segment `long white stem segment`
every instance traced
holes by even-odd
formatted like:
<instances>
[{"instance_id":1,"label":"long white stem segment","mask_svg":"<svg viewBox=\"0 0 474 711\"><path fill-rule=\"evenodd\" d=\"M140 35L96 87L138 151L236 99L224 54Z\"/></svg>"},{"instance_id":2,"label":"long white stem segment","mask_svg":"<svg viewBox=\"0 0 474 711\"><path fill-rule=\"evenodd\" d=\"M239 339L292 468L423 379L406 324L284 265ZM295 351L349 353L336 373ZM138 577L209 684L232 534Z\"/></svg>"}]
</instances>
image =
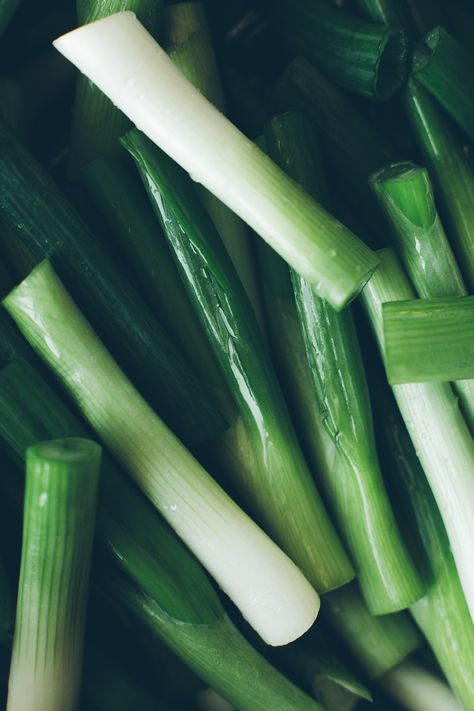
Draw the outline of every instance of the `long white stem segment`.
<instances>
[{"instance_id":1,"label":"long white stem segment","mask_svg":"<svg viewBox=\"0 0 474 711\"><path fill-rule=\"evenodd\" d=\"M278 252L298 272L311 282L317 293L338 309L343 308L361 289L370 277L379 262L376 255L344 226L319 205L267 157L212 105L181 73L163 50L138 21L132 12L116 14L80 28L61 37L54 42L55 47L72 62L92 81L152 140L217 197L235 212Z\"/></svg>"},{"instance_id":2,"label":"long white stem segment","mask_svg":"<svg viewBox=\"0 0 474 711\"><path fill-rule=\"evenodd\" d=\"M59 377L95 431L132 477L237 606L247 620L269 645L283 645L299 637L313 624L319 609L318 595L297 567L230 498L207 473L149 406L120 369L78 309L48 262L43 262L5 299L4 304L32 345Z\"/></svg>"},{"instance_id":3,"label":"long white stem segment","mask_svg":"<svg viewBox=\"0 0 474 711\"><path fill-rule=\"evenodd\" d=\"M447 685L431 673L419 665L407 661L396 667L381 679L381 684L388 694L403 706L411 711L462 711L462 708Z\"/></svg>"},{"instance_id":4,"label":"long white stem segment","mask_svg":"<svg viewBox=\"0 0 474 711\"><path fill-rule=\"evenodd\" d=\"M100 446L89 439L69 438L39 443L28 449L27 456L22 556L12 659L10 671L7 710L15 711L77 711L81 678L83 638L94 527L101 452Z\"/></svg>"},{"instance_id":5,"label":"long white stem segment","mask_svg":"<svg viewBox=\"0 0 474 711\"><path fill-rule=\"evenodd\" d=\"M435 498L445 526L471 617L474 621L474 442L449 383L412 383L393 386L393 392ZM363 292L363 301L382 352L384 348L382 306L383 302L412 299L413 293L392 250L381 250L381 265L374 277Z\"/></svg>"}]
</instances>

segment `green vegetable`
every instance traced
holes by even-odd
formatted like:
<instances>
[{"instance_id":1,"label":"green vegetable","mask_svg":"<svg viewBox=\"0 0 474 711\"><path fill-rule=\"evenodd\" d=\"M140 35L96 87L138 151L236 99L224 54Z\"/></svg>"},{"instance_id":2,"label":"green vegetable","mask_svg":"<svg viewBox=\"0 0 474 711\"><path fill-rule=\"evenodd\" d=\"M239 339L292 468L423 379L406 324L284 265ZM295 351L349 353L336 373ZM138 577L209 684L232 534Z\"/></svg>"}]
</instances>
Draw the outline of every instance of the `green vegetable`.
<instances>
[{"instance_id":1,"label":"green vegetable","mask_svg":"<svg viewBox=\"0 0 474 711\"><path fill-rule=\"evenodd\" d=\"M411 78L406 86L403 96L404 105L419 146L432 178L436 195L440 202L442 220L469 290L474 291L474 175L464 148L464 142L449 118L420 84Z\"/></svg>"},{"instance_id":2,"label":"green vegetable","mask_svg":"<svg viewBox=\"0 0 474 711\"><path fill-rule=\"evenodd\" d=\"M134 158L174 255L183 280L236 402L241 418L225 436L227 440L234 436L237 461L232 467L232 482L269 532L299 566L318 591L325 591L342 585L353 577L353 571L319 497L298 444L287 410L254 315L248 300L222 244L187 175L138 131L134 130L123 139L123 144Z\"/></svg>"},{"instance_id":3,"label":"green vegetable","mask_svg":"<svg viewBox=\"0 0 474 711\"><path fill-rule=\"evenodd\" d=\"M74 303L48 262L43 262L3 302L28 340L53 370L71 395L89 423L135 481L203 563L251 624L267 642L274 645L285 644L301 635L313 623L320 607L317 595L297 568L211 478L153 411L119 368Z\"/></svg>"},{"instance_id":4,"label":"green vegetable","mask_svg":"<svg viewBox=\"0 0 474 711\"><path fill-rule=\"evenodd\" d=\"M463 417L449 383L419 383L394 385L393 390L400 410L430 485L444 522L470 614L474 617L474 577L471 562L471 553L474 542L474 519L472 515L472 502L474 498L474 442ZM383 262L378 278L364 291L363 300L380 349L383 354L383 332L382 303L413 298L412 291L393 252L385 249L379 253Z\"/></svg>"},{"instance_id":5,"label":"green vegetable","mask_svg":"<svg viewBox=\"0 0 474 711\"><path fill-rule=\"evenodd\" d=\"M72 711L77 708L81 679L83 632L85 619L101 451L100 447L90 440L69 438L38 443L27 451L26 480L22 556L13 650L8 693L8 709L12 711L34 708L40 711Z\"/></svg>"},{"instance_id":6,"label":"green vegetable","mask_svg":"<svg viewBox=\"0 0 474 711\"><path fill-rule=\"evenodd\" d=\"M77 179L83 166L99 157L116 153L119 149L118 139L130 128L130 122L97 87L84 76L78 75L73 109L73 118L70 143L69 170L71 177ZM158 29L162 0L76 0L78 24L83 25L122 11L132 11L152 34L156 35Z\"/></svg>"},{"instance_id":7,"label":"green vegetable","mask_svg":"<svg viewBox=\"0 0 474 711\"><path fill-rule=\"evenodd\" d=\"M442 105L472 140L474 135L474 56L442 27L437 26L424 37L424 42L415 52L413 62L413 75Z\"/></svg>"},{"instance_id":8,"label":"green vegetable","mask_svg":"<svg viewBox=\"0 0 474 711\"><path fill-rule=\"evenodd\" d=\"M289 179L281 170L202 96L176 68L171 61L131 13L119 13L55 39L55 47L84 72L159 146L172 158L245 221L298 271L311 281L318 293L339 310L359 293L377 266L374 253ZM335 257L331 251L335 238L340 246ZM123 76L129 77L132 82L123 82Z\"/></svg>"},{"instance_id":9,"label":"green vegetable","mask_svg":"<svg viewBox=\"0 0 474 711\"><path fill-rule=\"evenodd\" d=\"M208 439L224 428L225 424L187 362L173 344L109 255L101 247L76 212L41 167L4 127L0 125L0 223L5 239L1 240L2 250L15 265L17 276L23 276L40 260L48 255L61 276L65 279L79 303L135 383L167 422L186 441L200 441Z\"/></svg>"},{"instance_id":10,"label":"green vegetable","mask_svg":"<svg viewBox=\"0 0 474 711\"><path fill-rule=\"evenodd\" d=\"M460 707L448 686L439 678L421 666L413 662L404 662L398 667L391 671L381 680L381 684L388 694L405 708L411 711L423 711L428 708L435 708L439 711L460 711Z\"/></svg>"},{"instance_id":11,"label":"green vegetable","mask_svg":"<svg viewBox=\"0 0 474 711\"><path fill-rule=\"evenodd\" d=\"M390 384L415 382L460 380L474 377L474 296L430 299L420 299L387 303L383 305L384 355L388 377Z\"/></svg>"},{"instance_id":12,"label":"green vegetable","mask_svg":"<svg viewBox=\"0 0 474 711\"><path fill-rule=\"evenodd\" d=\"M203 5L199 2L192 1L168 5L164 8L162 20L163 26L161 35L164 48L175 65L186 77L206 98L222 112L226 114L226 105L217 62ZM263 317L251 240L245 225L228 207L203 188L200 192L208 211L234 264L261 325L263 328Z\"/></svg>"},{"instance_id":13,"label":"green vegetable","mask_svg":"<svg viewBox=\"0 0 474 711\"><path fill-rule=\"evenodd\" d=\"M416 571L404 548L383 482L377 455L368 389L357 337L350 310L338 313L316 295L308 282L292 271L293 287L320 417L319 429L325 428L330 441L321 451L316 472L355 563L361 590L372 614L387 614L407 607L422 595L423 587ZM309 193L326 205L328 201L324 180L321 174L321 160L318 144L307 120L297 114L287 113L274 118L268 125L265 134L270 155Z\"/></svg>"},{"instance_id":14,"label":"green vegetable","mask_svg":"<svg viewBox=\"0 0 474 711\"><path fill-rule=\"evenodd\" d=\"M408 69L408 56L407 37L403 31L365 22L345 9L337 8L323 0L278 0L272 10L276 15L278 22L295 49L309 56L329 77L343 88L367 97L383 100L387 99L397 91L404 79Z\"/></svg>"}]
</instances>

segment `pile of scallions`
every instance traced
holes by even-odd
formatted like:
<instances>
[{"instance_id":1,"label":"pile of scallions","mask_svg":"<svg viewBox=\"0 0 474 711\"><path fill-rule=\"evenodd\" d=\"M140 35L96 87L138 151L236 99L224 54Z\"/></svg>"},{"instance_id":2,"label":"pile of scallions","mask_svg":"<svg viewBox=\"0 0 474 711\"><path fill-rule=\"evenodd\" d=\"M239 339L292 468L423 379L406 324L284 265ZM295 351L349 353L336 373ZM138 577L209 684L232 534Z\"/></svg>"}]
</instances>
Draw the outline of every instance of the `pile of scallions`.
<instances>
[{"instance_id":1,"label":"pile of scallions","mask_svg":"<svg viewBox=\"0 0 474 711\"><path fill-rule=\"evenodd\" d=\"M49 0L0 0L0 711L474 711L474 45L474 5L466 0Z\"/></svg>"}]
</instances>

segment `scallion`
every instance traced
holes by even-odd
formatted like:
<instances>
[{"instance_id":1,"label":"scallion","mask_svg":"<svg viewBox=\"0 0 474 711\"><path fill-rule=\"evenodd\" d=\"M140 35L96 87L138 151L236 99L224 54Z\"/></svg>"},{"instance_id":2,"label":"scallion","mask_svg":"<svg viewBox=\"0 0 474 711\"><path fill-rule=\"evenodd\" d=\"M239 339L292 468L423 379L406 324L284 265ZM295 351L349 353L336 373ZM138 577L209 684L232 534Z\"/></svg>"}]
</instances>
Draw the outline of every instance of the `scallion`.
<instances>
[{"instance_id":1,"label":"scallion","mask_svg":"<svg viewBox=\"0 0 474 711\"><path fill-rule=\"evenodd\" d=\"M381 684L388 694L409 711L424 711L431 708L441 711L462 711L461 707L448 687L441 679L414 662L405 662L391 671L381 680Z\"/></svg>"}]
</instances>

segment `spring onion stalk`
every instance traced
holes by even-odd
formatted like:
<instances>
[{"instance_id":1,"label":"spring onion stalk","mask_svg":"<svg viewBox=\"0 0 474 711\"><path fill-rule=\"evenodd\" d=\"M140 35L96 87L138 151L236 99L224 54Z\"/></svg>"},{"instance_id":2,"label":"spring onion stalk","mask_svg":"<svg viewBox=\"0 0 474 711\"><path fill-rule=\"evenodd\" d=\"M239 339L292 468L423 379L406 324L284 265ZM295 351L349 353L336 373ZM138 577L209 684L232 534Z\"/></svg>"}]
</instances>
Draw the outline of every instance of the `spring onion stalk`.
<instances>
[{"instance_id":1,"label":"spring onion stalk","mask_svg":"<svg viewBox=\"0 0 474 711\"><path fill-rule=\"evenodd\" d=\"M405 0L355 0L356 8L365 16L377 23L390 27L407 29L410 28L411 20Z\"/></svg>"},{"instance_id":2,"label":"spring onion stalk","mask_svg":"<svg viewBox=\"0 0 474 711\"><path fill-rule=\"evenodd\" d=\"M7 707L8 711L21 711L34 708L40 711L71 711L77 708L81 677L83 637L101 452L100 446L90 440L70 438L43 442L30 448L27 453L23 540L20 579Z\"/></svg>"},{"instance_id":3,"label":"spring onion stalk","mask_svg":"<svg viewBox=\"0 0 474 711\"><path fill-rule=\"evenodd\" d=\"M241 419L225 436L226 441L235 436L237 460L232 466L233 484L272 536L297 564L319 592L341 586L353 577L353 570L319 497L295 435L284 400L248 299L229 258L188 176L136 128L122 139L123 144L135 159L148 193L174 255L184 283L238 407Z\"/></svg>"},{"instance_id":4,"label":"spring onion stalk","mask_svg":"<svg viewBox=\"0 0 474 711\"><path fill-rule=\"evenodd\" d=\"M241 217L295 268L311 281L319 294L340 309L358 293L378 265L374 253L300 189L251 142L246 138L193 87L131 13L120 13L68 33L54 42L56 48L93 80L134 123L199 182ZM334 241L338 243L337 257L330 256Z\"/></svg>"},{"instance_id":5,"label":"spring onion stalk","mask_svg":"<svg viewBox=\"0 0 474 711\"><path fill-rule=\"evenodd\" d=\"M15 267L16 275L21 277L40 260L49 257L100 334L153 406L173 429L186 441L204 441L214 436L225 427L225 423L188 363L172 342L108 253L104 251L73 208L49 177L29 153L18 144L11 133L0 125L0 235L6 230L6 239L1 240L2 250Z\"/></svg>"},{"instance_id":6,"label":"spring onion stalk","mask_svg":"<svg viewBox=\"0 0 474 711\"><path fill-rule=\"evenodd\" d=\"M368 178L376 170L395 159L392 150L378 133L376 127L352 104L348 98L313 65L303 57L297 57L288 66L278 80L274 89L275 101L281 111L293 110L308 116L318 129L328 164L335 173L338 185L347 201L359 214L372 216L377 209L377 205L368 187Z\"/></svg>"},{"instance_id":7,"label":"spring onion stalk","mask_svg":"<svg viewBox=\"0 0 474 711\"><path fill-rule=\"evenodd\" d=\"M44 262L3 301L6 307L30 342L64 384L88 421L131 476L193 551L265 641L273 645L285 644L301 635L313 623L319 608L318 596L297 568L280 550L234 503L211 478L151 409L119 368L77 308L48 262Z\"/></svg>"},{"instance_id":8,"label":"spring onion stalk","mask_svg":"<svg viewBox=\"0 0 474 711\"><path fill-rule=\"evenodd\" d=\"M84 76L78 75L75 98L73 108L73 117L70 141L69 172L71 177L77 179L83 166L99 157L115 153L119 150L118 138L130 128L130 122L96 86ZM162 0L76 0L78 23L83 25L122 11L133 11L152 35L157 33Z\"/></svg>"},{"instance_id":9,"label":"spring onion stalk","mask_svg":"<svg viewBox=\"0 0 474 711\"><path fill-rule=\"evenodd\" d=\"M224 612L215 591L201 567L134 485L119 471L108 456L104 456L98 515L98 533L100 556L95 571L95 583L110 608L110 602L118 602L109 581L115 575L112 561L144 591L154 605L154 619L145 621L166 644L207 683L231 700L240 709L247 710L275 708L279 694L282 708L295 711L322 711L319 707L274 670L236 630ZM0 436L17 458L24 458L26 447L45 433L87 433L86 428L25 361L15 360L0 371ZM178 683L184 683L181 670ZM156 637L153 648L156 659ZM259 699L259 705L253 705L255 699Z\"/></svg>"},{"instance_id":10,"label":"spring onion stalk","mask_svg":"<svg viewBox=\"0 0 474 711\"><path fill-rule=\"evenodd\" d=\"M413 75L441 104L472 140L474 136L474 59L471 53L466 49L442 27L437 26L424 37L424 43L415 50L413 62Z\"/></svg>"},{"instance_id":11,"label":"spring onion stalk","mask_svg":"<svg viewBox=\"0 0 474 711\"><path fill-rule=\"evenodd\" d=\"M199 711L234 711L234 707L227 702L222 696L212 689L204 689L196 694L195 697L196 704Z\"/></svg>"},{"instance_id":12,"label":"spring onion stalk","mask_svg":"<svg viewBox=\"0 0 474 711\"><path fill-rule=\"evenodd\" d=\"M14 14L21 2L21 0L0 0L0 36L4 33Z\"/></svg>"},{"instance_id":13,"label":"spring onion stalk","mask_svg":"<svg viewBox=\"0 0 474 711\"><path fill-rule=\"evenodd\" d=\"M450 689L441 679L414 662L408 661L403 663L388 673L380 682L385 691L395 700L410 711L425 711L429 709L436 709L436 711L463 711Z\"/></svg>"},{"instance_id":14,"label":"spring onion stalk","mask_svg":"<svg viewBox=\"0 0 474 711\"><path fill-rule=\"evenodd\" d=\"M294 644L275 651L274 656L275 660L279 660L282 667L289 670L299 684L306 688L310 689L318 701L329 711L348 711L361 699L371 700L371 695L367 687L359 681L348 667L337 655L330 643L327 635L317 627Z\"/></svg>"},{"instance_id":15,"label":"spring onion stalk","mask_svg":"<svg viewBox=\"0 0 474 711\"><path fill-rule=\"evenodd\" d=\"M213 354L195 316L172 257L171 253L134 171L122 155L112 155L105 158L100 158L85 166L82 171L82 181L110 228L109 238L112 247L118 251L125 260L143 294L165 328L185 354L204 383L229 420L233 417L233 407Z\"/></svg>"},{"instance_id":16,"label":"spring onion stalk","mask_svg":"<svg viewBox=\"0 0 474 711\"><path fill-rule=\"evenodd\" d=\"M377 680L402 661L420 646L421 638L407 613L401 612L384 616L374 616L370 614L356 584L351 584L324 596L321 615L349 651L370 680Z\"/></svg>"},{"instance_id":17,"label":"spring onion stalk","mask_svg":"<svg viewBox=\"0 0 474 711\"><path fill-rule=\"evenodd\" d=\"M365 22L345 9L338 8L321 0L279 0L272 9L276 13L277 21L296 50L308 55L329 77L343 88L373 99L386 100L396 92L405 78L408 68L407 38L403 31Z\"/></svg>"},{"instance_id":18,"label":"spring onion stalk","mask_svg":"<svg viewBox=\"0 0 474 711\"><path fill-rule=\"evenodd\" d=\"M444 522L470 614L474 618L474 571L472 567L472 551L474 544L474 519L472 515L472 502L474 498L474 442L458 405L458 401L448 383L417 383L396 385L393 389L398 405L432 490ZM383 354L383 330L382 303L413 298L413 293L392 250L383 250L379 253L383 262L383 269L375 282L364 292L363 301L380 348Z\"/></svg>"},{"instance_id":19,"label":"spring onion stalk","mask_svg":"<svg viewBox=\"0 0 474 711\"><path fill-rule=\"evenodd\" d=\"M474 707L474 629L464 597L446 532L437 506L395 401L385 381L385 377L383 373L373 384L376 392L375 407L380 449L385 455L385 465L392 485L396 507L400 512L406 538L426 582L427 590L425 596L411 606L410 611L430 645L450 685L462 706L467 709Z\"/></svg>"},{"instance_id":20,"label":"spring onion stalk","mask_svg":"<svg viewBox=\"0 0 474 711\"><path fill-rule=\"evenodd\" d=\"M232 624L226 615L213 625L202 625L198 639L193 626L180 630L181 638L181 653L187 664L195 669L199 668L199 674L206 681L213 675L213 668L216 664L220 665L223 682L220 686L214 685L215 690L241 711L267 711L274 708L280 711L324 711L322 707L273 668L262 656L258 655ZM113 595L151 629L167 638L168 644L172 650L175 644L175 632L162 609L146 591L142 591L126 578L109 576L107 584ZM210 647L214 650L212 655L206 654L203 660L203 651ZM228 650L232 648L239 651L239 655L228 655ZM185 637L187 637L187 654L183 653L185 646ZM236 689L246 689L239 695Z\"/></svg>"},{"instance_id":21,"label":"spring onion stalk","mask_svg":"<svg viewBox=\"0 0 474 711\"><path fill-rule=\"evenodd\" d=\"M417 299L383 304L384 353L388 379L391 384L430 381L441 382L474 378L474 296L431 299Z\"/></svg>"},{"instance_id":22,"label":"spring onion stalk","mask_svg":"<svg viewBox=\"0 0 474 711\"><path fill-rule=\"evenodd\" d=\"M442 219L470 293L474 290L474 175L467 156L464 151L464 143L455 127L443 110L418 82L411 78L405 87L403 98L406 111L434 184L435 193L440 201Z\"/></svg>"},{"instance_id":23,"label":"spring onion stalk","mask_svg":"<svg viewBox=\"0 0 474 711\"><path fill-rule=\"evenodd\" d=\"M174 64L199 91L222 113L226 113L225 98L203 4L194 1L165 6L163 10L161 35L163 47ZM263 323L262 309L256 275L256 268L249 235L246 226L228 207L206 190L202 189L201 194L207 209L235 266L262 327Z\"/></svg>"},{"instance_id":24,"label":"spring onion stalk","mask_svg":"<svg viewBox=\"0 0 474 711\"><path fill-rule=\"evenodd\" d=\"M387 614L407 607L422 595L423 589L420 579L403 545L384 485L376 449L369 395L361 354L350 310L338 313L316 295L308 282L293 271L292 278L296 301L321 422L336 450L336 457L329 448L324 451L329 455L317 474L355 564L361 589L369 608L373 614ZM329 204L321 168L319 148L310 125L305 118L293 113L287 113L274 118L267 126L265 135L270 155L295 181L324 204Z\"/></svg>"}]
</instances>

